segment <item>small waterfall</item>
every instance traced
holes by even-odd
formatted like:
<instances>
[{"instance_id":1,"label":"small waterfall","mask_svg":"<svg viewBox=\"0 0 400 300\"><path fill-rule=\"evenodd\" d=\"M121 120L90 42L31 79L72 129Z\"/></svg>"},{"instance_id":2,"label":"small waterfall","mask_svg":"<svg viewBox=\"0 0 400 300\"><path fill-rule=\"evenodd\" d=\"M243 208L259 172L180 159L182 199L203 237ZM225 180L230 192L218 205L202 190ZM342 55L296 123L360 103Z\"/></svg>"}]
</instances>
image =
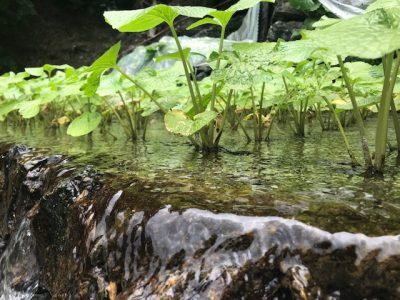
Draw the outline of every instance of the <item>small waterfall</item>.
<instances>
[{"instance_id":1,"label":"small waterfall","mask_svg":"<svg viewBox=\"0 0 400 300\"><path fill-rule=\"evenodd\" d=\"M244 19L243 20L242 24L238 30L230 34L227 38L228 40L239 41L251 41L255 42L258 41L259 31L259 24L261 4L259 2L257 5L249 9Z\"/></svg>"},{"instance_id":2,"label":"small waterfall","mask_svg":"<svg viewBox=\"0 0 400 300\"><path fill-rule=\"evenodd\" d=\"M31 299L37 290L38 288L38 266L35 254L36 248L36 242L31 230L31 223L29 219L25 218L22 221L17 231L12 236L8 244L0 258L0 300L20 300Z\"/></svg>"},{"instance_id":3,"label":"small waterfall","mask_svg":"<svg viewBox=\"0 0 400 300\"><path fill-rule=\"evenodd\" d=\"M340 18L347 19L364 13L364 10L375 0L318 0L326 9L334 14Z\"/></svg>"}]
</instances>

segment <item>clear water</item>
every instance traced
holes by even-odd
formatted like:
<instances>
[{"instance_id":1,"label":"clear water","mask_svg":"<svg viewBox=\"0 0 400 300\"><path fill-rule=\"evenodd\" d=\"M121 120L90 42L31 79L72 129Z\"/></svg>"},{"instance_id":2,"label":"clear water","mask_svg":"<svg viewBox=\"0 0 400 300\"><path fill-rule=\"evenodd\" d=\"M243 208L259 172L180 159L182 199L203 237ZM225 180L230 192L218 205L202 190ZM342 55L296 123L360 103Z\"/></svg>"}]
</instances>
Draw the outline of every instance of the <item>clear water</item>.
<instances>
[{"instance_id":1,"label":"clear water","mask_svg":"<svg viewBox=\"0 0 400 300\"><path fill-rule=\"evenodd\" d=\"M175 209L198 208L216 212L232 213L249 216L278 216L295 219L331 232L345 231L362 233L373 236L400 233L400 181L396 156L389 154L385 178L365 178L362 167L352 168L339 132L321 132L317 124L310 126L305 139L296 138L288 130L273 130L271 142L260 146L246 145L243 136L236 132L226 132L222 144L225 148L235 151L249 151L251 154L235 155L224 152L208 155L195 151L186 139L172 135L166 132L161 121L154 119L148 128L147 141L133 144L123 136L117 126L112 126L112 133L118 137L116 141L109 135L95 132L92 137L72 138L65 135L65 128L56 130L32 125L23 130L12 126L3 127L0 140L11 143L23 143L51 153L69 155L72 166L90 164L108 176L110 183L115 189L123 189L131 193L142 195L145 200L135 205L154 206L155 210L169 204ZM346 132L361 163L358 133L353 127ZM375 128L374 119L367 121L367 128L372 138Z\"/></svg>"}]
</instances>

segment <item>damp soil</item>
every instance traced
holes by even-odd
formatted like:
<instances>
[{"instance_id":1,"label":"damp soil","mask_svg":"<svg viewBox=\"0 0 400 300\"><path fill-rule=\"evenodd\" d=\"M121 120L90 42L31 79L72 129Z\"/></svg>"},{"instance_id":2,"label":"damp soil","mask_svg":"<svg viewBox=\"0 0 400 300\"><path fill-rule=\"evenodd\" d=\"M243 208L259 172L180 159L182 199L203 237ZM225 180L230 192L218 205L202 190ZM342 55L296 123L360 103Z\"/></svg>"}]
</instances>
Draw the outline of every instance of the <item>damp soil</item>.
<instances>
[{"instance_id":1,"label":"damp soil","mask_svg":"<svg viewBox=\"0 0 400 300\"><path fill-rule=\"evenodd\" d=\"M386 172L384 178L366 177L363 168L351 166L341 138L338 132L322 132L315 126L310 126L307 136L301 140L283 127L272 133L271 142L260 146L246 145L242 136L236 132L226 134L222 144L228 150L211 155L196 151L184 138L177 137L166 132L161 121L156 118L150 123L146 140L133 144L120 134L117 126L110 128L117 140L108 135L96 132L89 137L73 138L65 135L65 128L54 129L32 124L25 129L3 126L0 137L0 142L24 144L36 148L39 153L64 155L68 158L66 170L90 165L100 172L112 191L124 190L124 200L118 204L128 209L155 211L168 205L174 210L182 211L189 208L198 208L217 213L232 213L245 216L276 216L295 219L330 232L340 232L363 233L370 236L398 234L400 230L400 177L396 155L388 155ZM347 133L360 160L358 132L350 127ZM372 119L367 122L368 132L373 135L376 121Z\"/></svg>"}]
</instances>

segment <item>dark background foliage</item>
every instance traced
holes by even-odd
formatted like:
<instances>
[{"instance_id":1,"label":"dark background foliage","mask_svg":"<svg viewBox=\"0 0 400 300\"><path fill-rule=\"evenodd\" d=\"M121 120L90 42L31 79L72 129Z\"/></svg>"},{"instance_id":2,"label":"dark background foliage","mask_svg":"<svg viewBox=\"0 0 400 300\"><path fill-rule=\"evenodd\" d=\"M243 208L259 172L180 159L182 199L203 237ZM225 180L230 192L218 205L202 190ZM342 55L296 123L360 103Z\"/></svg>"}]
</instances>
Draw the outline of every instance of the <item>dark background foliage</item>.
<instances>
[{"instance_id":1,"label":"dark background foliage","mask_svg":"<svg viewBox=\"0 0 400 300\"><path fill-rule=\"evenodd\" d=\"M102 15L105 10L138 9L150 6L156 3L160 3L176 5L195 5L213 7L223 10L238 0L0 0L0 74L11 70L19 71L26 67L42 66L46 63L55 64L62 64L66 63L76 67L84 65L88 65L119 39L123 42L122 54L127 53L137 45L155 42L169 31L161 25L156 30L156 34L151 37L148 33L134 34L125 34L117 32L105 23ZM260 29L261 40L267 39L275 42L278 38L289 39L298 38L298 32L312 19L317 19L325 12L320 9L317 0L276 0L275 5L263 4ZM193 31L186 31L189 20L179 19L176 23L178 33L183 35L208 36L219 36L219 30L214 26L203 27ZM245 13L241 12L235 15L228 29L228 33L238 28Z\"/></svg>"},{"instance_id":2,"label":"dark background foliage","mask_svg":"<svg viewBox=\"0 0 400 300\"><path fill-rule=\"evenodd\" d=\"M153 5L153 0L36 0L0 0L0 74L11 70L18 71L27 66L40 66L46 63L58 64L67 63L74 66L87 65L117 40L122 40L124 46L123 51L127 51L134 45L141 43L156 41L162 34L151 40L146 34L127 35L117 32L104 22L102 15L105 10L118 9L137 9ZM157 3L174 4L214 6L233 1L203 0L190 0L188 1L157 1Z\"/></svg>"}]
</instances>

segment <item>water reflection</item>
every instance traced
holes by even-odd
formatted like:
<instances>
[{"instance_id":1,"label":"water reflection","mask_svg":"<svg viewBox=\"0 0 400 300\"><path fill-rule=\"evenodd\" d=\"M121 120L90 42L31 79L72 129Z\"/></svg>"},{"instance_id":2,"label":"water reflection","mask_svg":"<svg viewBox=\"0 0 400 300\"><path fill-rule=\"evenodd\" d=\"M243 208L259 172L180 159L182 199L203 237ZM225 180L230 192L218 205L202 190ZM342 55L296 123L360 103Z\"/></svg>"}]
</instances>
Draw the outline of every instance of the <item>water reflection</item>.
<instances>
[{"instance_id":1,"label":"water reflection","mask_svg":"<svg viewBox=\"0 0 400 300\"><path fill-rule=\"evenodd\" d=\"M222 151L218 154L208 155L195 151L186 140L169 134L164 130L162 122L156 120L149 126L147 142L139 141L136 145L129 142L115 126L111 130L113 135L118 136L116 141L108 135L104 136L97 132L91 137L72 138L65 135L65 129L46 129L39 127L30 127L25 131L8 126L0 136L1 141L24 143L43 149L47 148L49 152L67 154L74 165L92 164L99 170L116 178L113 186L117 189L128 186L133 193L140 193L163 204L171 204L177 209L192 208L202 208L217 212L229 212L245 215L273 215L295 218L330 231L359 231L369 234L378 235L400 232L400 182L395 155L389 155L387 172L383 181L364 177L362 167L352 168L338 132L319 132L315 130L305 138L297 139L289 132L272 132L271 143L258 146L251 144L246 145L244 138L235 133L228 132L221 144L230 151ZM348 128L348 135L356 154L360 159L358 132ZM372 136L374 130L374 121L368 121L367 127ZM129 185L140 180L140 188Z\"/></svg>"}]
</instances>

